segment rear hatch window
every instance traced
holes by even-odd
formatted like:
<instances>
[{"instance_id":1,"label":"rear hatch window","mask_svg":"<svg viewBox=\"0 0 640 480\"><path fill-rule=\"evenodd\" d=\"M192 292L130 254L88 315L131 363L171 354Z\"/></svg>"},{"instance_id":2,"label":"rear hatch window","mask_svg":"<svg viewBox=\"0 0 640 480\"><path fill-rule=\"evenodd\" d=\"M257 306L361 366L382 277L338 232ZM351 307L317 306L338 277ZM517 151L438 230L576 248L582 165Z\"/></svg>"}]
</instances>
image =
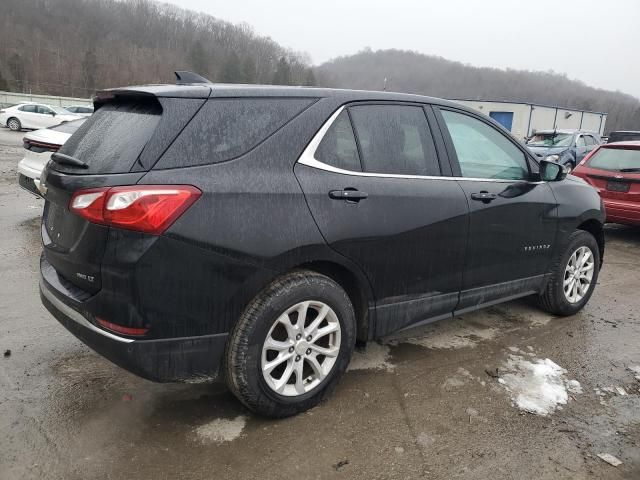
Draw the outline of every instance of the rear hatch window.
<instances>
[{"instance_id":1,"label":"rear hatch window","mask_svg":"<svg viewBox=\"0 0 640 480\"><path fill-rule=\"evenodd\" d=\"M250 151L269 137L313 103L317 99L309 98L219 98L209 99L153 169L176 168L216 163L234 159Z\"/></svg>"},{"instance_id":2,"label":"rear hatch window","mask_svg":"<svg viewBox=\"0 0 640 480\"><path fill-rule=\"evenodd\" d=\"M98 109L95 114L88 118L60 150L61 153L80 159L88 165L88 169L81 171L76 167L63 165L56 165L56 170L77 174L100 174L129 172L134 165L145 146L150 139L157 127L162 115L162 108L156 100L151 100L134 102L118 101L107 104Z\"/></svg>"},{"instance_id":3,"label":"rear hatch window","mask_svg":"<svg viewBox=\"0 0 640 480\"><path fill-rule=\"evenodd\" d=\"M600 148L591 158L588 163L589 168L621 172L640 173L640 149L605 148Z\"/></svg>"}]
</instances>

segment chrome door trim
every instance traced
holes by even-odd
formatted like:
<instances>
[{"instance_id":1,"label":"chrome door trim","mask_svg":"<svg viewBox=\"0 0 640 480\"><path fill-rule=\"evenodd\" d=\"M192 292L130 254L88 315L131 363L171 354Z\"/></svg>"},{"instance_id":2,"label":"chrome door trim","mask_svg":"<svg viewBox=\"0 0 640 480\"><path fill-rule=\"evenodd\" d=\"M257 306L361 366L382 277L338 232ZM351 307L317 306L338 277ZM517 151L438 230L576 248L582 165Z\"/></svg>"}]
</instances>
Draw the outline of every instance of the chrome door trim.
<instances>
[{"instance_id":1,"label":"chrome door trim","mask_svg":"<svg viewBox=\"0 0 640 480\"><path fill-rule=\"evenodd\" d=\"M546 183L541 181L535 182L531 182L526 180L506 179L495 179L464 177L442 176L430 176L363 172L341 169L327 164L320 161L315 158L315 153L325 135L331 126L346 107L343 105L331 115L331 116L314 136L305 149L297 161L297 163L313 168L344 175L351 176L365 177L386 178L411 179L458 181L489 182L494 183L516 183L520 182L524 183L537 184Z\"/></svg>"}]
</instances>

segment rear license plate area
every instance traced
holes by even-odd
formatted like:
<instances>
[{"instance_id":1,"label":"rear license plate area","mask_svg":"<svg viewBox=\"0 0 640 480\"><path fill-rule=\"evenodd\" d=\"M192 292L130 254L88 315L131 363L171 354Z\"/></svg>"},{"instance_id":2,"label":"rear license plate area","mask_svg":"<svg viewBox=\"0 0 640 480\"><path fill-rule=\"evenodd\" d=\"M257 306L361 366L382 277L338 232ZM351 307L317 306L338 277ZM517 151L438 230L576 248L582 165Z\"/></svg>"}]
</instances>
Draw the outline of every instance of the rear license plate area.
<instances>
[{"instance_id":1,"label":"rear license plate area","mask_svg":"<svg viewBox=\"0 0 640 480\"><path fill-rule=\"evenodd\" d=\"M622 192L625 193L629 192L630 187L630 183L621 181L608 181L606 187L608 191L618 192Z\"/></svg>"}]
</instances>

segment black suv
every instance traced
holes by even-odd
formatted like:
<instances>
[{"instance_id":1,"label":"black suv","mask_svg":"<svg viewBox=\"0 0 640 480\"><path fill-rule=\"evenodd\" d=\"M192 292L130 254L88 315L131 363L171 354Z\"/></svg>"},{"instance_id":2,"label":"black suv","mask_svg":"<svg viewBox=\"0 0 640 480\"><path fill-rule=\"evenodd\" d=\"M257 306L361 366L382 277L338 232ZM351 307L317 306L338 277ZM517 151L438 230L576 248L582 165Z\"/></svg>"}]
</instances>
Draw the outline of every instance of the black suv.
<instances>
[{"instance_id":1,"label":"black suv","mask_svg":"<svg viewBox=\"0 0 640 480\"><path fill-rule=\"evenodd\" d=\"M102 91L95 99L96 111L51 159L43 175L46 201L42 225L41 298L48 310L74 335L118 365L150 380L171 381L224 377L233 393L251 410L270 416L288 416L312 407L332 389L348 365L356 340L369 341L408 327L445 318L522 296L538 295L544 308L555 315L573 315L588 302L597 280L604 250L603 207L595 190L553 162L538 161L499 125L474 111L448 101L407 94L286 87L191 84L133 87Z\"/></svg>"}]
</instances>

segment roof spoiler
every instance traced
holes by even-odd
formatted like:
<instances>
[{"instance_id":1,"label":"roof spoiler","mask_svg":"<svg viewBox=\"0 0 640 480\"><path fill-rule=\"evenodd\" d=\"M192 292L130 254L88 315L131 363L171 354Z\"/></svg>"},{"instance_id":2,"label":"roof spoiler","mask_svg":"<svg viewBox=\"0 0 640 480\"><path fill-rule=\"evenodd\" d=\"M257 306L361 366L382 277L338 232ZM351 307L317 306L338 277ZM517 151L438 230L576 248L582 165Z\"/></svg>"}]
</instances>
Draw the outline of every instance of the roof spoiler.
<instances>
[{"instance_id":1,"label":"roof spoiler","mask_svg":"<svg viewBox=\"0 0 640 480\"><path fill-rule=\"evenodd\" d=\"M174 73L176 76L176 85L191 84L209 84L213 82L193 72L189 71L175 71Z\"/></svg>"}]
</instances>

